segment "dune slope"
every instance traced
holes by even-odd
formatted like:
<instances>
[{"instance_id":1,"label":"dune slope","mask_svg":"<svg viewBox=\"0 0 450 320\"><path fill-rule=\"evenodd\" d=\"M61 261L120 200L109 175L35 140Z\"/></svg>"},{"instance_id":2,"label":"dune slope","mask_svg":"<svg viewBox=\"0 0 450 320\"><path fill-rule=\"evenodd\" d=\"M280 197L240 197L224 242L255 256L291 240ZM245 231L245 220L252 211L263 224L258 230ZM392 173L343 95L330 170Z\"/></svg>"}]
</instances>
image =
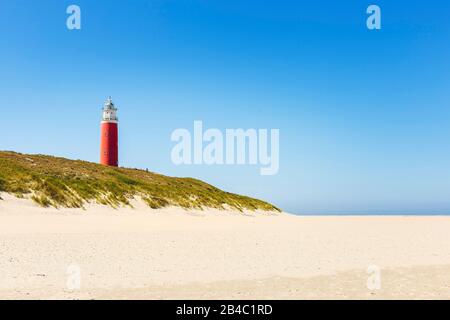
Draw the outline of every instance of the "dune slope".
<instances>
[{"instance_id":1,"label":"dune slope","mask_svg":"<svg viewBox=\"0 0 450 320\"><path fill-rule=\"evenodd\" d=\"M188 209L215 208L219 209L281 211L276 207L266 202L248 197L223 191L204 182L191 178L176 178L137 169L106 167L98 164L79 160L71 160L63 158L44 155L30 155L1 151L0 156L0 192L10 193L18 197L27 197L43 207L56 207L79 208L90 202L116 207L126 205L131 205L130 200L139 197L146 202L148 206L155 209L170 206L176 206Z\"/></svg>"}]
</instances>

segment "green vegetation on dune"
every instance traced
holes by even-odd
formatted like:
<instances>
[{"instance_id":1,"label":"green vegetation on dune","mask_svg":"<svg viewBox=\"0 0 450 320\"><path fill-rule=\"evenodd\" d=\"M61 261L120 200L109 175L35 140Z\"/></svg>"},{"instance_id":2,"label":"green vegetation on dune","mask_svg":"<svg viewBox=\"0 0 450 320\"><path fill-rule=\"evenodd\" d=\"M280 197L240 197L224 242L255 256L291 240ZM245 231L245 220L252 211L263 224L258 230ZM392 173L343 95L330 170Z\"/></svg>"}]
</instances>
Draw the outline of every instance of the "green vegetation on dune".
<instances>
[{"instance_id":1,"label":"green vegetation on dune","mask_svg":"<svg viewBox=\"0 0 450 320\"><path fill-rule=\"evenodd\" d=\"M150 207L155 209L173 205L189 209L215 208L222 209L229 207L239 210L256 210L281 211L269 203L248 197L225 192L213 186L198 180L190 178L176 178L136 169L108 167L84 161L67 159L43 155L26 155L13 152L0 152L0 191L14 194L18 197L29 197L41 206L80 208L87 202L94 202L115 207L126 205L131 205L129 201L135 197L141 197Z\"/></svg>"}]
</instances>

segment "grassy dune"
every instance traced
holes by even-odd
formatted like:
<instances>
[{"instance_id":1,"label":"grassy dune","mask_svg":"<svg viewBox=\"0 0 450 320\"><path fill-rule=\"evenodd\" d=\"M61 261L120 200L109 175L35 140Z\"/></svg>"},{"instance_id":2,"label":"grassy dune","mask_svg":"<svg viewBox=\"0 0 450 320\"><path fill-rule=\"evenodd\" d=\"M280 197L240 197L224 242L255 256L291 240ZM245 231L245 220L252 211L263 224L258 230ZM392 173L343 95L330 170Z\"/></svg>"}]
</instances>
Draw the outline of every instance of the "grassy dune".
<instances>
[{"instance_id":1,"label":"grassy dune","mask_svg":"<svg viewBox=\"0 0 450 320\"><path fill-rule=\"evenodd\" d=\"M248 197L225 192L213 186L198 180L190 178L176 178L136 169L106 167L98 164L89 162L42 155L28 155L11 152L0 152L0 192L12 193L18 197L28 197L43 207L59 207L82 208L85 203L92 202L117 207L130 204L129 200L135 197L140 197L152 208L156 209L171 205L186 208L220 208L230 207L241 211L245 209L252 210L258 209L279 211L279 209L268 203Z\"/></svg>"}]
</instances>

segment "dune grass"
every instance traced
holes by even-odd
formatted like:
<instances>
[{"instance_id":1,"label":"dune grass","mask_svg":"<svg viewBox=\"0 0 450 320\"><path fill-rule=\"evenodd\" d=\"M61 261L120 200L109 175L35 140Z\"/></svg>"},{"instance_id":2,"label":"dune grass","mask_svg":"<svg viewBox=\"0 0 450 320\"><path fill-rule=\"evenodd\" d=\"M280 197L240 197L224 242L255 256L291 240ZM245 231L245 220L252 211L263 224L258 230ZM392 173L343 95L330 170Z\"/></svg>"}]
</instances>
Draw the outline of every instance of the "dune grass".
<instances>
[{"instance_id":1,"label":"dune grass","mask_svg":"<svg viewBox=\"0 0 450 320\"><path fill-rule=\"evenodd\" d=\"M12 152L0 152L0 191L10 193L20 197L27 197L43 207L54 207L81 208L88 202L93 202L114 207L127 205L131 206L130 200L136 197L141 197L151 208L156 209L168 206L177 206L190 209L216 208L220 209L231 208L241 211L246 210L254 210L281 211L277 208L266 202L248 197L226 192L204 182L191 178L180 178L170 177L142 170L134 169L109 167L80 160L74 160L44 155L28 155Z\"/></svg>"}]
</instances>

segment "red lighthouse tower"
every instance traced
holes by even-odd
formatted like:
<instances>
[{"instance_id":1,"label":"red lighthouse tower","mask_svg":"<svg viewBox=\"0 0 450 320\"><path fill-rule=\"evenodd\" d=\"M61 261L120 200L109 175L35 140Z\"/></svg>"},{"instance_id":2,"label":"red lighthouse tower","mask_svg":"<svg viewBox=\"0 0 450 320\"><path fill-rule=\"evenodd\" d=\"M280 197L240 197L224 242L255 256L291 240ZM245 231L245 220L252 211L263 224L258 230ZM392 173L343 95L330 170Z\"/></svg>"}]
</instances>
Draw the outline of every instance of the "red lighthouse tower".
<instances>
[{"instance_id":1,"label":"red lighthouse tower","mask_svg":"<svg viewBox=\"0 0 450 320\"><path fill-rule=\"evenodd\" d=\"M101 135L100 158L100 163L104 165L113 166L118 166L118 126L117 109L114 105L110 96L106 101L103 108L103 114L101 124Z\"/></svg>"}]
</instances>

